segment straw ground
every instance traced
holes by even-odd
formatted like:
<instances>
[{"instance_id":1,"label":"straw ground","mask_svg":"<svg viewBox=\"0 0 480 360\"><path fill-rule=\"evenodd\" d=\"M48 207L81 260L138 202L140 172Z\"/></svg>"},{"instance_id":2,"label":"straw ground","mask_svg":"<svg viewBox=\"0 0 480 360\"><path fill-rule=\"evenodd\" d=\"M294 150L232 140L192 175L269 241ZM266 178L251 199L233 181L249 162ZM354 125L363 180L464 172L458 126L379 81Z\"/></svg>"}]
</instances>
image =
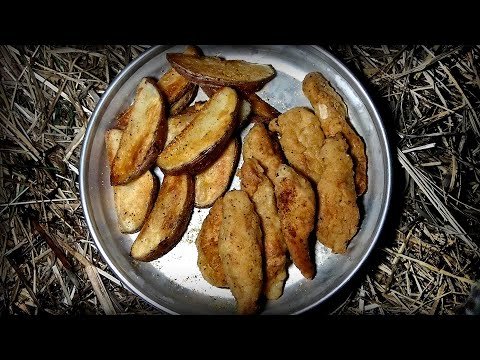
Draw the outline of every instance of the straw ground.
<instances>
[{"instance_id":1,"label":"straw ground","mask_svg":"<svg viewBox=\"0 0 480 360\"><path fill-rule=\"evenodd\" d=\"M395 165L395 190L387 227L376 249L359 274L329 306L327 313L342 314L452 314L474 311L474 302L466 300L480 276L479 224L480 220L480 48L473 46L380 46L337 46L328 48L357 75L372 95L382 114L390 139ZM130 292L114 277L97 251L87 228L80 204L78 184L78 167L81 145L90 116L98 100L112 79L133 59L149 46L0 46L0 314L147 314L159 312Z\"/></svg>"}]
</instances>

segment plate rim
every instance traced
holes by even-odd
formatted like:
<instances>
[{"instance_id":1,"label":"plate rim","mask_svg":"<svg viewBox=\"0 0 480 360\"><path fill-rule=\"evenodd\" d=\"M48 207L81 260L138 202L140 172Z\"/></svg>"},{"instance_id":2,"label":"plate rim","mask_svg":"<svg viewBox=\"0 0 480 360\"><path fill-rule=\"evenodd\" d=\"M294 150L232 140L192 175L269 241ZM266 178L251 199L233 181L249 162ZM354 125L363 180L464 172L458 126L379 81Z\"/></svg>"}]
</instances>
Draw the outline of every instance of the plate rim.
<instances>
[{"instance_id":1,"label":"plate rim","mask_svg":"<svg viewBox=\"0 0 480 360\"><path fill-rule=\"evenodd\" d=\"M87 174L84 170L90 148L86 145L95 133L95 129L99 124L97 119L104 103L108 101L112 95L113 89L119 87L142 66L144 60L152 56L158 56L157 52L162 53L174 45L156 45L146 50L123 68L111 81L97 103L90 117L82 144L79 163L79 190L82 209L88 230L93 239L98 251L102 257L121 284L134 294L147 302L157 309L169 314L176 315L181 314L160 304L142 292L119 272L116 267L106 253L101 242L97 237L96 227L93 223L93 216L86 198L87 188ZM338 58L322 46L316 45L302 45L311 48L320 53L328 60L328 64L348 75L350 79L345 79L349 84L362 98L362 102L372 118L375 118L380 126L376 129L380 139L385 144L383 159L386 172L384 188L385 198L385 206L381 211L377 220L377 225L371 235L371 241L364 254L346 277L333 288L322 298L299 310L292 313L294 315L306 312L320 305L329 299L348 283L364 264L375 246L382 232L390 208L393 177L393 171L390 144L382 118L369 93L354 73Z\"/></svg>"}]
</instances>

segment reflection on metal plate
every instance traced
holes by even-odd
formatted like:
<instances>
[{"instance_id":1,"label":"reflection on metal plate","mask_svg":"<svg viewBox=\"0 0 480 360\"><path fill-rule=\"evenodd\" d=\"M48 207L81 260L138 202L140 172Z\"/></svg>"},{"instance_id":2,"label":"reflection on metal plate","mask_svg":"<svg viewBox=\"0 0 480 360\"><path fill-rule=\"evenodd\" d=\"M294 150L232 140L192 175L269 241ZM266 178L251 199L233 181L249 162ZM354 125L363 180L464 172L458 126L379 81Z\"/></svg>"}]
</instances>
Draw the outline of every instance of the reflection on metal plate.
<instances>
[{"instance_id":1,"label":"reflection on metal plate","mask_svg":"<svg viewBox=\"0 0 480 360\"><path fill-rule=\"evenodd\" d=\"M184 46L158 46L149 50L136 59L116 77L102 97L90 120L83 145L80 164L80 189L84 213L91 233L100 252L119 279L131 290L161 310L174 314L235 314L235 301L229 290L213 287L204 280L197 266L197 254L195 240L209 209L194 209L187 231L176 247L163 257L149 263L135 262L129 255L130 247L137 235L124 235L119 232L113 202L113 191L109 183L109 174L103 140L105 131L113 126L115 116L126 109L132 100L139 81L146 76L157 78L167 71L169 66L165 56L166 52L183 52ZM268 63L275 67L277 74L258 94L281 112L296 106L311 106L302 91L301 82L309 71L320 71L332 84L346 102L350 121L365 141L368 160L368 192L360 199L364 214L359 231L350 244L346 255L335 255L317 241L315 251L317 274L313 280L304 279L294 265L290 265L284 293L278 300L267 302L262 314L291 314L300 313L320 304L345 284L358 269L370 252L379 236L390 200L391 182L391 159L385 132L379 116L367 93L350 72L333 56L317 46L234 46L199 45L206 55L220 55L228 59L241 59L258 63ZM235 176L230 188L239 189L239 179ZM196 100L208 99L200 90ZM161 181L163 176L158 167L155 172ZM242 140L250 128L250 126L242 131ZM244 162L240 158L239 167Z\"/></svg>"}]
</instances>

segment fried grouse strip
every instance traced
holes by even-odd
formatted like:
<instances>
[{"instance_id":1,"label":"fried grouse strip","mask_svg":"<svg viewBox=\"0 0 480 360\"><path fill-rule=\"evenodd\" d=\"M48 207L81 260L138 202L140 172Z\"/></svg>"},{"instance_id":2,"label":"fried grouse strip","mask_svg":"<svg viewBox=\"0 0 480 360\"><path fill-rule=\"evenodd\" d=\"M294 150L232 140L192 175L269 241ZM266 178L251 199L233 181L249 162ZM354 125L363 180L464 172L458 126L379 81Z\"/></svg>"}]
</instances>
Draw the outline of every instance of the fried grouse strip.
<instances>
[{"instance_id":1,"label":"fried grouse strip","mask_svg":"<svg viewBox=\"0 0 480 360\"><path fill-rule=\"evenodd\" d=\"M286 260L286 246L284 242L276 202L274 188L272 183L266 176L263 169L256 159L251 158L245 160L239 172L239 176L241 180L241 188L247 193L254 203L256 211L260 218L263 235L264 255L265 257L264 270L265 279L264 284L264 292L267 298L274 300L279 298L282 294L285 281L287 277Z\"/></svg>"},{"instance_id":2,"label":"fried grouse strip","mask_svg":"<svg viewBox=\"0 0 480 360\"><path fill-rule=\"evenodd\" d=\"M367 189L367 161L364 142L357 134L347 121L347 109L345 104L339 95L328 82L323 75L318 72L311 72L304 77L303 84L303 91L313 107L315 114L319 117L322 128L327 137L335 136L337 133L341 133L345 138L349 146L349 150L354 163L356 192L358 196L362 195Z\"/></svg>"}]
</instances>

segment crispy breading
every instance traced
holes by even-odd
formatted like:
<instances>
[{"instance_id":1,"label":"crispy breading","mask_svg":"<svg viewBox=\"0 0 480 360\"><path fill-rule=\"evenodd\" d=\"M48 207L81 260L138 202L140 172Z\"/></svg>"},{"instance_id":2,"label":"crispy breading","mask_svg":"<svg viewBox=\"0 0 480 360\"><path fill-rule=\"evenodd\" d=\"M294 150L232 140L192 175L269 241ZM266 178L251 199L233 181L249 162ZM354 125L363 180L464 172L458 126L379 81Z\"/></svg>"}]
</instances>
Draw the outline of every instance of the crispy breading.
<instances>
[{"instance_id":1,"label":"crispy breading","mask_svg":"<svg viewBox=\"0 0 480 360\"><path fill-rule=\"evenodd\" d=\"M239 190L234 190L226 193L223 199L223 216L218 243L219 253L229 287L237 302L237 310L239 314L255 314L258 310L258 301L262 292L263 279L262 260L262 233L260 225L260 220L246 192Z\"/></svg>"},{"instance_id":2,"label":"crispy breading","mask_svg":"<svg viewBox=\"0 0 480 360\"><path fill-rule=\"evenodd\" d=\"M292 168L284 164L278 167L274 182L275 192L282 230L284 240L286 244L293 262L305 278L312 279L314 275L315 271L314 263L310 255L309 236L314 227L315 219L316 203L315 194L311 184L307 179L298 173Z\"/></svg>"},{"instance_id":3,"label":"crispy breading","mask_svg":"<svg viewBox=\"0 0 480 360\"><path fill-rule=\"evenodd\" d=\"M271 138L267 130L264 125L260 123L256 123L250 130L244 140L243 153L243 159L255 158L266 171L268 178L273 182L277 169L283 162L281 151L275 140Z\"/></svg>"},{"instance_id":4,"label":"crispy breading","mask_svg":"<svg viewBox=\"0 0 480 360\"><path fill-rule=\"evenodd\" d=\"M319 181L322 171L322 165L319 155L325 137L318 118L311 110L303 107L297 107L289 110L270 122L269 125L269 130L279 133L279 140L284 153L291 166L303 175L307 177L315 183Z\"/></svg>"},{"instance_id":5,"label":"crispy breading","mask_svg":"<svg viewBox=\"0 0 480 360\"><path fill-rule=\"evenodd\" d=\"M228 287L227 282L220 257L218 247L218 241L223 215L223 198L219 197L215 202L204 220L200 231L196 240L196 245L198 252L197 264L205 280L211 284L218 287Z\"/></svg>"},{"instance_id":6,"label":"crispy breading","mask_svg":"<svg viewBox=\"0 0 480 360\"><path fill-rule=\"evenodd\" d=\"M287 277L286 260L286 246L284 242L276 202L274 188L272 183L264 173L264 169L260 165L257 160L251 158L245 160L239 172L239 176L241 180L241 188L247 193L254 203L256 211L260 218L263 235L264 257L265 255L264 270L264 292L267 298L274 300L279 298L282 294L285 281Z\"/></svg>"},{"instance_id":7,"label":"crispy breading","mask_svg":"<svg viewBox=\"0 0 480 360\"><path fill-rule=\"evenodd\" d=\"M347 153L348 145L345 139L339 133L335 137L326 139L324 145L321 150L321 159L324 164L324 170L318 184L317 189L319 196L319 209L318 222L316 234L319 241L336 253L344 253L350 241L357 231L359 220L359 210L356 201L357 198L355 188L353 168L353 163L351 157Z\"/></svg>"},{"instance_id":8,"label":"crispy breading","mask_svg":"<svg viewBox=\"0 0 480 360\"><path fill-rule=\"evenodd\" d=\"M354 164L356 192L358 196L362 195L367 189L367 161L364 142L347 121L347 109L345 103L323 75L318 72L311 72L304 77L303 84L303 91L313 107L315 114L319 117L322 129L327 137L331 137L339 133L343 134L349 146L349 151L352 157Z\"/></svg>"}]
</instances>

